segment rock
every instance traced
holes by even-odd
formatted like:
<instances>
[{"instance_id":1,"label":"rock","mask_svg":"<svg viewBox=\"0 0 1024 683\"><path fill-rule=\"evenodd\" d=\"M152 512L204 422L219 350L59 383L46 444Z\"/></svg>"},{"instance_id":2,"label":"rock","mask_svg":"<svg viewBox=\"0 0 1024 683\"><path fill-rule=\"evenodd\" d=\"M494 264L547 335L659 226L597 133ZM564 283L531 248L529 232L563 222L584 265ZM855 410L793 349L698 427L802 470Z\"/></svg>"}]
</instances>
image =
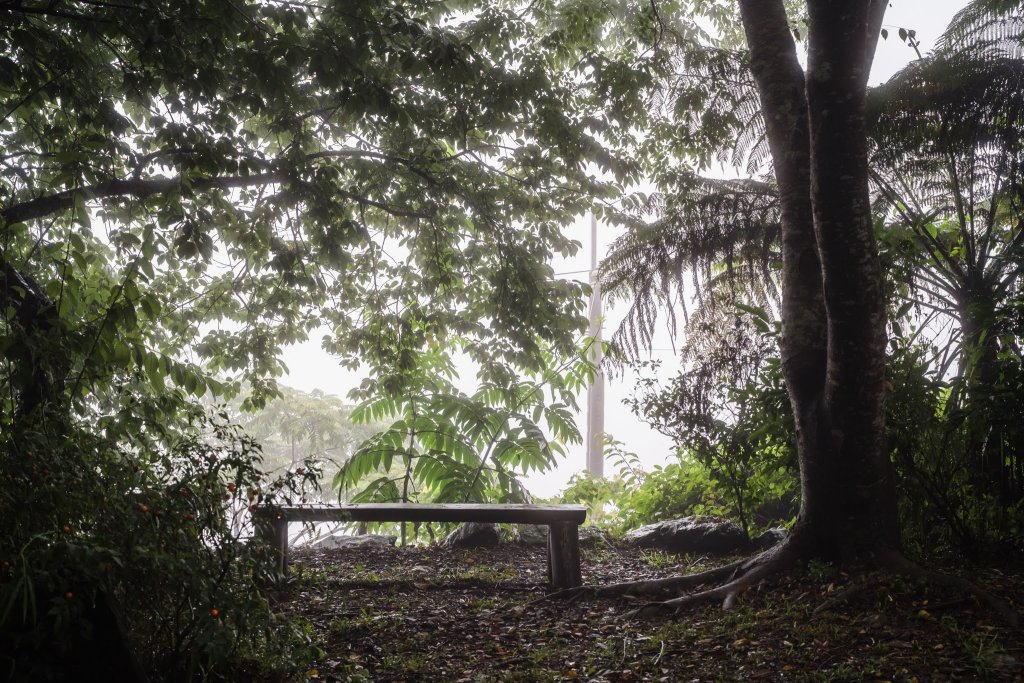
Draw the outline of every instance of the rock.
<instances>
[{"instance_id":1,"label":"rock","mask_svg":"<svg viewBox=\"0 0 1024 683\"><path fill-rule=\"evenodd\" d=\"M629 531L625 536L625 540L641 547L661 550L678 554L693 553L726 554L742 550L747 546L747 540L742 529L734 522L720 518L704 516L695 516L651 524Z\"/></svg>"},{"instance_id":2,"label":"rock","mask_svg":"<svg viewBox=\"0 0 1024 683\"><path fill-rule=\"evenodd\" d=\"M759 526L766 526L770 524L777 524L782 521L791 519L796 516L799 509L799 501L786 496L782 498L774 498L764 501L757 506L750 516L753 523Z\"/></svg>"},{"instance_id":3,"label":"rock","mask_svg":"<svg viewBox=\"0 0 1024 683\"><path fill-rule=\"evenodd\" d=\"M498 545L500 540L500 526L495 523L484 523L470 522L462 525L453 531L443 542L444 547L459 548L475 548L494 547Z\"/></svg>"},{"instance_id":4,"label":"rock","mask_svg":"<svg viewBox=\"0 0 1024 683\"><path fill-rule=\"evenodd\" d=\"M588 547L600 544L611 544L611 538L609 534L597 526L590 525L579 527L579 535L580 545L584 547Z\"/></svg>"},{"instance_id":5,"label":"rock","mask_svg":"<svg viewBox=\"0 0 1024 683\"><path fill-rule=\"evenodd\" d=\"M547 545L548 526L544 525L524 524L515 525L516 536L515 538L516 542L528 545Z\"/></svg>"},{"instance_id":6,"label":"rock","mask_svg":"<svg viewBox=\"0 0 1024 683\"><path fill-rule=\"evenodd\" d=\"M780 543L786 539L787 535L786 530L776 527L768 530L752 540L750 543L750 549L756 551L765 550L774 546Z\"/></svg>"},{"instance_id":7,"label":"rock","mask_svg":"<svg viewBox=\"0 0 1024 683\"><path fill-rule=\"evenodd\" d=\"M317 539L310 544L312 548L323 549L350 548L393 547L397 541L397 536L371 534L359 535L330 534Z\"/></svg>"},{"instance_id":8,"label":"rock","mask_svg":"<svg viewBox=\"0 0 1024 683\"><path fill-rule=\"evenodd\" d=\"M519 543L529 545L547 545L549 527L545 525L534 525L525 524L516 526L514 540ZM588 525L579 527L579 540L581 546L591 546L601 543L611 543L610 536L603 530L596 526Z\"/></svg>"}]
</instances>

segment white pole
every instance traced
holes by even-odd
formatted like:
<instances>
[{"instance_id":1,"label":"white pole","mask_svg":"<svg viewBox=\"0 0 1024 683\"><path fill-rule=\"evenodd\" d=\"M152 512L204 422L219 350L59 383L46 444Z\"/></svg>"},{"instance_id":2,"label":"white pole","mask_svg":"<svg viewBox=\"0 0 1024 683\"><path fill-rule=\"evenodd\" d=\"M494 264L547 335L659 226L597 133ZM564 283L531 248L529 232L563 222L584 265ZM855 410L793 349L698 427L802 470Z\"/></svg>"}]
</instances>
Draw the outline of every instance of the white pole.
<instances>
[{"instance_id":1,"label":"white pole","mask_svg":"<svg viewBox=\"0 0 1024 683\"><path fill-rule=\"evenodd\" d=\"M587 446L587 469L594 478L602 478L604 470L604 454L603 450L604 428L604 376L600 366L602 358L601 337L601 319L603 315L600 286L597 274L597 227L596 216L592 213L591 220L591 273L590 277L592 292L589 313L590 326L587 334L595 341L591 351L591 359L597 367L594 379L588 391Z\"/></svg>"}]
</instances>

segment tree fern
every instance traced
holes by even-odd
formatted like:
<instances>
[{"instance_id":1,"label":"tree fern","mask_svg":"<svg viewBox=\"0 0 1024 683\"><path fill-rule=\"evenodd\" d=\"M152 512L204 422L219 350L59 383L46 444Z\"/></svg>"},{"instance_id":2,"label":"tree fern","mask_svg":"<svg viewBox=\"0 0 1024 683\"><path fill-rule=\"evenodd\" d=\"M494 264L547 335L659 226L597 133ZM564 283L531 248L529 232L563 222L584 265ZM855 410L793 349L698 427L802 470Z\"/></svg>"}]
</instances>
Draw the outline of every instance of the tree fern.
<instances>
[{"instance_id":1,"label":"tree fern","mask_svg":"<svg viewBox=\"0 0 1024 683\"><path fill-rule=\"evenodd\" d=\"M601 283L610 300L630 300L630 310L612 341L629 355L636 356L641 348L650 346L658 313L664 311L672 328L676 322L674 311L678 309L686 313L686 285L689 277L702 304L713 308L727 298L711 291L723 285L733 288L742 283L753 284L757 278L736 278L737 269L741 267L748 275L755 272L769 282L771 263L778 259L777 243L780 227L778 194L772 183L755 180L722 180L705 178L694 174L680 174L675 181L678 192L668 197L655 196L648 209L659 217L650 223L635 222L631 230L613 244L601 267ZM757 286L760 297L774 297L774 286ZM710 318L715 312L708 310L700 314Z\"/></svg>"},{"instance_id":2,"label":"tree fern","mask_svg":"<svg viewBox=\"0 0 1024 683\"><path fill-rule=\"evenodd\" d=\"M956 14L938 43L938 53L947 55L966 50L976 55L991 57L1002 56L1016 58L1024 57L1024 16L1021 12L1022 3L1018 0L974 0Z\"/></svg>"}]
</instances>

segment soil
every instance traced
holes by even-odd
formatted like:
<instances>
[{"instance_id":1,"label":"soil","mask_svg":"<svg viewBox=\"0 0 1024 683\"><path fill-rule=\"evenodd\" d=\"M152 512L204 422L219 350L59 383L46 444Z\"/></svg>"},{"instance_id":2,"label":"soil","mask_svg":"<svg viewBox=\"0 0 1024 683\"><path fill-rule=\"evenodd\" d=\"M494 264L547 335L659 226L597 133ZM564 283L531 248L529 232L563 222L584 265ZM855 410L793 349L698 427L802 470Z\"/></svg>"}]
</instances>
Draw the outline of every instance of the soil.
<instances>
[{"instance_id":1,"label":"soil","mask_svg":"<svg viewBox=\"0 0 1024 683\"><path fill-rule=\"evenodd\" d=\"M492 549L454 550L440 547L364 548L296 552L290 582L277 608L306 620L325 655L307 675L314 681L443 681L670 681L1024 681L1024 630L1011 629L971 597L888 575L848 576L823 566L781 576L746 592L730 612L712 604L665 618L642 620L628 617L636 601L583 599L572 602L547 599L545 547L510 543ZM681 558L608 541L583 548L583 582L595 585L699 571L737 558ZM1024 571L990 568L959 568L959 573L987 587L1024 615ZM850 595L827 612L814 610L837 595Z\"/></svg>"}]
</instances>

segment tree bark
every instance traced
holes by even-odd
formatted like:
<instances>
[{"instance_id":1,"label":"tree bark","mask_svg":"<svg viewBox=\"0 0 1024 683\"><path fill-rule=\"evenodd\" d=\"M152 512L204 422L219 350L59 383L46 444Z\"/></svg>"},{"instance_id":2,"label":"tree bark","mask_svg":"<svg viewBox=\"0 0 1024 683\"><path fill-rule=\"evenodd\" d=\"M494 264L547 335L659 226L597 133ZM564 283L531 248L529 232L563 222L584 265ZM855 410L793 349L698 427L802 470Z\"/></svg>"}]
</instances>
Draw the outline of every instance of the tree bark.
<instances>
[{"instance_id":1,"label":"tree bark","mask_svg":"<svg viewBox=\"0 0 1024 683\"><path fill-rule=\"evenodd\" d=\"M864 107L867 77L885 5L884 1L808 0L810 22L808 71L801 70L782 0L740 0L741 13L751 55L751 67L758 87L782 203L783 289L782 363L796 423L802 494L801 509L791 540L800 554L845 562L881 548L899 548L899 529L891 467L884 444L883 399L884 395L886 322L881 273L870 210Z\"/></svg>"},{"instance_id":2,"label":"tree bark","mask_svg":"<svg viewBox=\"0 0 1024 683\"><path fill-rule=\"evenodd\" d=\"M828 324L828 364L824 401L831 456L837 462L833 487L840 509L839 531L855 552L883 547L898 548L899 534L892 469L884 442L884 407L886 316L880 263L873 230L868 183L867 143L864 110L866 85L885 1L855 2L836 0L809 1L810 22L807 88L811 143L811 194L818 245L821 258Z\"/></svg>"},{"instance_id":3,"label":"tree bark","mask_svg":"<svg viewBox=\"0 0 1024 683\"><path fill-rule=\"evenodd\" d=\"M7 352L18 356L17 364L23 371L12 374L12 385L16 392L17 403L13 412L17 424L42 409L51 415L62 415L57 407L63 399L65 383L70 366L70 360L63 345L63 331L57 308L33 277L13 266L4 252L0 249L0 307L13 313L6 322L14 327L18 343ZM20 437L20 430L16 428L12 430L16 438Z\"/></svg>"}]
</instances>

